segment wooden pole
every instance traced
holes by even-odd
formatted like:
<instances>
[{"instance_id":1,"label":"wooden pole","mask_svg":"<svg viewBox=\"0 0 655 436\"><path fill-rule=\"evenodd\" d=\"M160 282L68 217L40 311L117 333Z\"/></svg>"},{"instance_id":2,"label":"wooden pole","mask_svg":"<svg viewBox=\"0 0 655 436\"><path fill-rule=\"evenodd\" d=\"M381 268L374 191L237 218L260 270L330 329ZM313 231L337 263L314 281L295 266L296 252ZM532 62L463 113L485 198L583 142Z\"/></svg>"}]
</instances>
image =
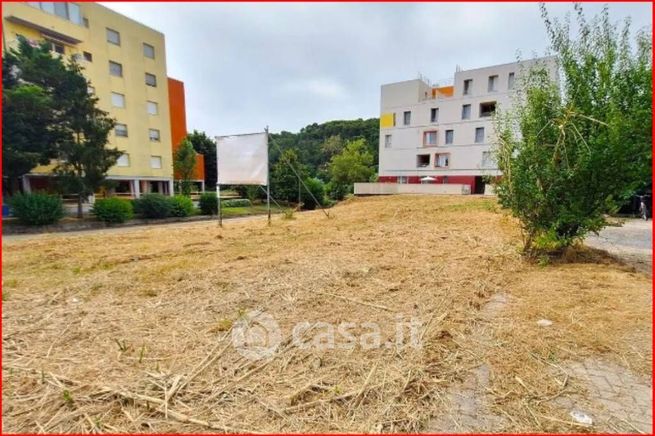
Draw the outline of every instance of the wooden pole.
<instances>
[{"instance_id":1,"label":"wooden pole","mask_svg":"<svg viewBox=\"0 0 655 436\"><path fill-rule=\"evenodd\" d=\"M217 182L216 189L217 194L218 212L218 223L219 227L222 227L222 216L221 203L220 190L220 186Z\"/></svg>"},{"instance_id":2,"label":"wooden pole","mask_svg":"<svg viewBox=\"0 0 655 436\"><path fill-rule=\"evenodd\" d=\"M222 227L222 213L221 208L220 185L220 175L218 172L218 139L216 142L216 149L217 171L217 176L216 187L217 199L218 211L217 209L218 219L218 223L219 227Z\"/></svg>"},{"instance_id":3,"label":"wooden pole","mask_svg":"<svg viewBox=\"0 0 655 436\"><path fill-rule=\"evenodd\" d=\"M268 126L266 126L265 133L266 131L267 147L267 203L268 221L268 225L271 225L271 217L270 194L270 163L268 150L269 146L269 133Z\"/></svg>"}]
</instances>

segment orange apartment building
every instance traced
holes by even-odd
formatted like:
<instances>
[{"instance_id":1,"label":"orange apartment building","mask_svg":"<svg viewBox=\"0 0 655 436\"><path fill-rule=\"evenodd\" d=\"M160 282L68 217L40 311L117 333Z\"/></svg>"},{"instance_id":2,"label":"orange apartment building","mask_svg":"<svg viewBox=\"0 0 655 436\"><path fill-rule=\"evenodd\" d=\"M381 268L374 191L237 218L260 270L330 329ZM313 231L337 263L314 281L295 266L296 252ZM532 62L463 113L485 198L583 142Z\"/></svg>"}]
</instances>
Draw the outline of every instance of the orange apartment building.
<instances>
[{"instance_id":1,"label":"orange apartment building","mask_svg":"<svg viewBox=\"0 0 655 436\"><path fill-rule=\"evenodd\" d=\"M174 156L187 134L186 114L184 82L168 77L168 89L170 113L171 138L172 142L172 152ZM199 190L203 193L205 186L204 156L201 154L196 155L196 163L193 177L193 181L199 184ZM179 180L179 176L176 172L173 179Z\"/></svg>"}]
</instances>

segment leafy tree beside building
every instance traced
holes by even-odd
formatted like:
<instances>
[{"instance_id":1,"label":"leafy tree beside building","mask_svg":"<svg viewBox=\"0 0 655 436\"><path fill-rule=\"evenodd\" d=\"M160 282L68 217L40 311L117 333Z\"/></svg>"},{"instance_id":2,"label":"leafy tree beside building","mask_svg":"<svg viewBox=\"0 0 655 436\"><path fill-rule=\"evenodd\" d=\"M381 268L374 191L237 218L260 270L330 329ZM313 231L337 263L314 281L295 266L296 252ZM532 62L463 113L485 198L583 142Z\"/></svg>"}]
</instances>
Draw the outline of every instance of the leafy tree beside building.
<instances>
[{"instance_id":1,"label":"leafy tree beside building","mask_svg":"<svg viewBox=\"0 0 655 436\"><path fill-rule=\"evenodd\" d=\"M66 61L50 52L48 44L44 43L35 48L23 38L19 38L19 46L4 53L3 65L3 167L4 175L15 179L27 173L37 166L54 162L53 174L65 192L76 194L78 201L78 216L82 216L82 201L106 182L106 174L122 153L116 149L107 148L108 136L114 125L114 120L105 112L97 108L98 99L89 92L89 83L82 74L81 67L72 59Z\"/></svg>"},{"instance_id":2,"label":"leafy tree beside building","mask_svg":"<svg viewBox=\"0 0 655 436\"><path fill-rule=\"evenodd\" d=\"M192 183L195 167L197 154L191 142L188 138L185 138L175 152L173 158L174 170L179 179L180 193L185 196L190 196L192 188Z\"/></svg>"},{"instance_id":3,"label":"leafy tree beside building","mask_svg":"<svg viewBox=\"0 0 655 436\"><path fill-rule=\"evenodd\" d=\"M630 37L629 20L621 28L610 22L607 8L598 16L588 22L580 5L576 5L577 25L576 39L570 38L570 21L560 22L551 19L542 3L542 14L559 67L561 80L558 84L541 68L528 73L518 104L511 113L501 114L498 119L499 142L497 155L499 168L503 173L496 186L500 202L521 220L524 232L524 252L529 255L558 253L591 232L595 232L607 225L606 214L616 211L635 191L651 179L652 145L652 46L650 33L638 32L634 41Z\"/></svg>"},{"instance_id":4,"label":"leafy tree beside building","mask_svg":"<svg viewBox=\"0 0 655 436\"><path fill-rule=\"evenodd\" d=\"M3 177L8 179L10 195L19 191L19 178L38 166L48 164L56 155L56 149L59 139L56 101L51 90L57 87L64 70L63 64L53 57L48 46L44 44L37 47L32 46L21 38L18 49L6 51L3 56L3 82L2 103L3 125L2 137Z\"/></svg>"},{"instance_id":5,"label":"leafy tree beside building","mask_svg":"<svg viewBox=\"0 0 655 436\"><path fill-rule=\"evenodd\" d=\"M364 139L358 139L347 143L342 151L332 157L328 166L328 170L330 177L330 190L333 197L338 200L342 199L344 194L352 192L352 187L355 182L368 182L375 173L373 156L369 151Z\"/></svg>"}]
</instances>

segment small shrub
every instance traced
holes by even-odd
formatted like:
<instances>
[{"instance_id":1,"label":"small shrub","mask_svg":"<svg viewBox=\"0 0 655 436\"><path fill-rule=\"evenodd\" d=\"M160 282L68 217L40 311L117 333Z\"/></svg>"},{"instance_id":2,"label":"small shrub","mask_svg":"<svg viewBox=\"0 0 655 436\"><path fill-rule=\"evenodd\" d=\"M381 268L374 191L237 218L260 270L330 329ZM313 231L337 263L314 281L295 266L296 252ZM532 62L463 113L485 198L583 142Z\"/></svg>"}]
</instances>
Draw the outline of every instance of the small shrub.
<instances>
[{"instance_id":1,"label":"small shrub","mask_svg":"<svg viewBox=\"0 0 655 436\"><path fill-rule=\"evenodd\" d=\"M228 199L230 200L225 200L221 201L221 205L223 208L242 207L249 207L253 205L249 199Z\"/></svg>"},{"instance_id":2,"label":"small shrub","mask_svg":"<svg viewBox=\"0 0 655 436\"><path fill-rule=\"evenodd\" d=\"M157 218L165 218L171 215L172 208L172 204L169 200L170 197L155 193L145 194L138 199L134 200L134 209L136 213L146 218L156 219Z\"/></svg>"},{"instance_id":3,"label":"small shrub","mask_svg":"<svg viewBox=\"0 0 655 436\"><path fill-rule=\"evenodd\" d=\"M35 193L31 194L18 194L13 197L10 202L14 215L18 218L21 223L29 225L47 225L57 223L64 215L64 209L62 199L58 196L50 195L42 193Z\"/></svg>"},{"instance_id":4,"label":"small shrub","mask_svg":"<svg viewBox=\"0 0 655 436\"><path fill-rule=\"evenodd\" d=\"M333 199L339 201L343 200L348 193L351 192L351 187L348 185L339 183L331 181L325 185L325 189L328 196Z\"/></svg>"},{"instance_id":5,"label":"small shrub","mask_svg":"<svg viewBox=\"0 0 655 436\"><path fill-rule=\"evenodd\" d=\"M283 219L288 220L290 220L295 219L294 214L295 213L294 209L288 208L283 210Z\"/></svg>"},{"instance_id":6,"label":"small shrub","mask_svg":"<svg viewBox=\"0 0 655 436\"><path fill-rule=\"evenodd\" d=\"M319 179L315 178L309 178L304 181L304 183L307 189L303 186L301 197L303 204L303 209L314 210L318 206L324 204L325 196L325 186L323 182Z\"/></svg>"},{"instance_id":7,"label":"small shrub","mask_svg":"<svg viewBox=\"0 0 655 436\"><path fill-rule=\"evenodd\" d=\"M171 210L170 215L176 217L184 217L188 216L192 213L194 208L192 200L188 197L183 195L177 195L168 199L171 205Z\"/></svg>"},{"instance_id":8,"label":"small shrub","mask_svg":"<svg viewBox=\"0 0 655 436\"><path fill-rule=\"evenodd\" d=\"M255 202L257 200L266 198L266 194L264 190L260 186L256 185L236 185L233 187L240 197L249 199L251 202Z\"/></svg>"},{"instance_id":9,"label":"small shrub","mask_svg":"<svg viewBox=\"0 0 655 436\"><path fill-rule=\"evenodd\" d=\"M202 194L201 195L199 201L199 207L202 215L216 215L218 212L218 201L216 193L212 192L207 192Z\"/></svg>"},{"instance_id":10,"label":"small shrub","mask_svg":"<svg viewBox=\"0 0 655 436\"><path fill-rule=\"evenodd\" d=\"M95 201L91 212L100 220L109 223L122 223L132 218L134 214L132 203L130 201L115 197L100 199Z\"/></svg>"}]
</instances>

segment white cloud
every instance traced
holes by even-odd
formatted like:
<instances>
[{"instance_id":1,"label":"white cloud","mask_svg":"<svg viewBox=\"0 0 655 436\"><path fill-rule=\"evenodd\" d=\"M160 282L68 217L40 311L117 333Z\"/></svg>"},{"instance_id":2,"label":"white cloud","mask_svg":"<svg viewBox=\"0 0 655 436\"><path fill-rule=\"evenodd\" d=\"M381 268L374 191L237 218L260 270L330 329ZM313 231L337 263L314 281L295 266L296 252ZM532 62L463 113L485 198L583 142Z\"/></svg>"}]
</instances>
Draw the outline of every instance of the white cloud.
<instances>
[{"instance_id":1,"label":"white cloud","mask_svg":"<svg viewBox=\"0 0 655 436\"><path fill-rule=\"evenodd\" d=\"M537 3L272 3L112 3L105 5L166 34L168 74L186 83L188 128L204 130L211 135L256 131L269 124L272 131L286 130L296 131L307 124L335 119L364 118L378 116L380 84L415 78L419 72L434 80L452 77L456 65L471 68L513 61L519 49L525 56L546 51L547 39ZM647 3L617 3L609 5L611 16L616 20L631 15L634 29L651 25L651 5ZM550 3L546 5L554 16L563 17L573 6L568 3ZM599 11L603 5L586 3L582 6L591 14Z\"/></svg>"}]
</instances>

